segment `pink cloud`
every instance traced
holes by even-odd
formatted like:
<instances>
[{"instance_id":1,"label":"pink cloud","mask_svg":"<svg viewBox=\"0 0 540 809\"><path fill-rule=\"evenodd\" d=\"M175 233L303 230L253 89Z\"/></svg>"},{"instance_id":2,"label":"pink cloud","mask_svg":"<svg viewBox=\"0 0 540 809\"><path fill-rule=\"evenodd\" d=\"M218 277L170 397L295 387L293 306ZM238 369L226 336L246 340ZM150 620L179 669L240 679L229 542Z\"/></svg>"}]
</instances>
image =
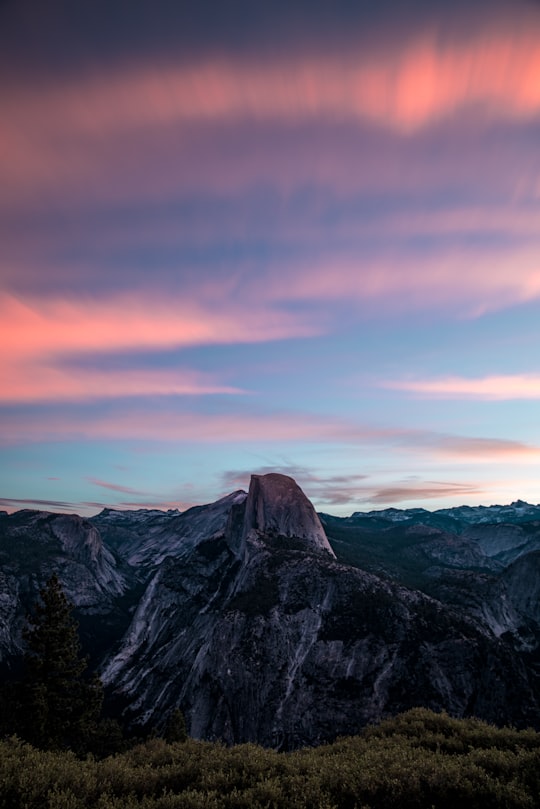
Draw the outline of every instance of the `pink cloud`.
<instances>
[{"instance_id":1,"label":"pink cloud","mask_svg":"<svg viewBox=\"0 0 540 809\"><path fill-rule=\"evenodd\" d=\"M22 416L7 416L0 425L0 439L8 442L21 441L76 439L121 440L181 441L210 443L294 441L347 439L349 433L346 425L336 420L302 414L286 413L273 415L269 414L254 415L249 413L206 415L195 412L160 411L157 417L155 412L132 409L126 412L105 416L89 416L45 414L39 419L31 417L27 420Z\"/></svg>"},{"instance_id":2,"label":"pink cloud","mask_svg":"<svg viewBox=\"0 0 540 809\"><path fill-rule=\"evenodd\" d=\"M465 38L443 39L437 28L398 40L377 43L378 49L350 45L340 53L318 54L305 50L273 59L222 58L212 57L185 64L135 65L104 74L78 76L62 84L32 86L3 84L2 143L9 160L4 161L2 183L6 200L11 203L15 195L68 182L91 190L95 184L96 165L116 164L128 179L130 154L124 147L126 137L141 136L143 145L159 131L175 130L173 139L177 156L190 139L192 125L213 127L244 122L293 125L316 121L374 123L400 133L413 133L462 112L488 122L495 118L527 120L540 114L540 53L538 47L540 27L534 17L515 18L513 26L497 21ZM152 194L151 172L147 184L147 193ZM197 174L206 168L197 163Z\"/></svg>"},{"instance_id":3,"label":"pink cloud","mask_svg":"<svg viewBox=\"0 0 540 809\"><path fill-rule=\"evenodd\" d=\"M87 481L96 486L107 489L112 491L135 495L143 495L148 496L143 492L133 488L97 479L92 477L88 477Z\"/></svg>"},{"instance_id":4,"label":"pink cloud","mask_svg":"<svg viewBox=\"0 0 540 809\"><path fill-rule=\"evenodd\" d=\"M66 367L61 361L67 356L120 351L153 350L209 344L257 342L316 334L319 329L285 313L253 307L243 311L222 301L219 306L213 301L205 306L203 299L216 294L203 286L199 302L185 298L182 302L159 299L150 295L112 296L105 300L83 301L68 300L26 301L7 295L0 296L0 336L4 353L0 365L3 380L0 401L74 400L149 395L192 395L242 392L239 388L222 384L210 375L185 369L165 370L140 369L107 371Z\"/></svg>"},{"instance_id":5,"label":"pink cloud","mask_svg":"<svg viewBox=\"0 0 540 809\"><path fill-rule=\"evenodd\" d=\"M32 172L27 163L11 164L4 169L0 191L0 207L10 212L47 194L58 207L74 204L85 209L97 205L131 204L136 197L149 204L155 201L174 200L191 192L227 195L245 193L261 183L267 183L284 194L292 193L297 186L307 184L328 187L338 194L376 191L380 193L397 189L402 193L435 190L451 185L466 188L472 185L513 195L517 185L529 195L537 196L536 155L531 145L521 144L517 165L515 143L512 138L501 139L485 148L485 131L477 129L465 136L455 121L438 130L407 139L371 132L366 149L359 127L312 126L307 124L283 128L276 123L266 125L218 124L208 130L201 124L192 124L180 139L179 132L160 129L149 136L139 131L129 135L132 149L126 151L124 140L112 138L105 146L90 144L78 149L75 137L70 157L50 143L43 158L49 170L42 175ZM108 236L121 244L135 242L145 233L154 241L169 243L176 231L165 233L158 223L140 223L141 234L112 220L116 231ZM88 233L85 218L71 223L66 238ZM25 234L29 242L38 242L47 250L51 243L48 234ZM17 274L16 254L1 272ZM190 235L190 229L177 222L176 238ZM196 224L195 241L202 228ZM437 148L433 151L433 138L438 142Z\"/></svg>"},{"instance_id":6,"label":"pink cloud","mask_svg":"<svg viewBox=\"0 0 540 809\"><path fill-rule=\"evenodd\" d=\"M166 299L150 292L111 296L105 299L80 301L67 299L39 300L23 300L7 294L0 295L0 310L2 346L9 356L19 359L38 356L44 357L59 353L100 352L141 349L158 349L197 345L257 342L315 334L314 329L285 313L274 310L250 312L223 303L230 291L226 286L216 284L211 286L203 286L197 291L197 301L188 294L185 299Z\"/></svg>"},{"instance_id":7,"label":"pink cloud","mask_svg":"<svg viewBox=\"0 0 540 809\"><path fill-rule=\"evenodd\" d=\"M299 412L255 412L208 414L191 411L160 410L158 416L154 410L145 410L140 406L124 412L114 412L106 415L80 414L76 412L58 413L42 413L38 419L31 413L5 414L0 424L0 443L6 445L42 441L113 441L181 443L226 444L272 444L276 442L330 444L352 447L381 447L418 460L427 459L474 463L512 462L537 463L540 459L540 447L511 439L450 435L424 430L376 426ZM340 485L343 481L336 478L325 482ZM311 483L318 484L314 477Z\"/></svg>"},{"instance_id":8,"label":"pink cloud","mask_svg":"<svg viewBox=\"0 0 540 809\"><path fill-rule=\"evenodd\" d=\"M229 118L274 119L296 121L308 118L370 119L407 132L424 126L463 107L481 104L503 117L530 116L540 112L538 25L530 18L511 29L499 22L460 41L442 40L436 27L399 42L381 42L378 49L348 47L339 53L313 54L308 51L268 59L258 54L256 59L215 57L180 65L133 66L104 76L96 73L83 79L85 104L81 104L81 79L39 90L17 87L6 93L6 120L9 134L9 123L29 123L30 116L36 116L41 124L40 134L47 135L61 119L69 130L88 137L199 119L210 123ZM30 128L25 135L31 141L35 136Z\"/></svg>"},{"instance_id":9,"label":"pink cloud","mask_svg":"<svg viewBox=\"0 0 540 809\"><path fill-rule=\"evenodd\" d=\"M369 495L364 499L379 506L411 501L423 501L429 499L439 499L451 497L469 500L471 496L477 496L485 494L486 490L485 486L473 483L468 484L427 482L429 483L421 485L394 485L371 489Z\"/></svg>"},{"instance_id":10,"label":"pink cloud","mask_svg":"<svg viewBox=\"0 0 540 809\"><path fill-rule=\"evenodd\" d=\"M315 336L337 329L342 314L331 307L331 303L352 305L384 317L400 311L442 311L462 317L475 317L540 298L540 245L514 247L450 249L420 256L386 253L377 258L359 260L336 249L331 255L322 248L313 261L285 262L265 274L246 274L241 283L233 274L228 284L187 289L183 299L165 300L143 290L99 300L26 300L7 295L0 296L0 332L4 353L1 367L5 382L0 399L81 398L102 392L104 396L173 393L238 392L233 386L186 370L123 372L107 377L98 372L69 373L59 365L58 358L92 353L129 352L218 344L249 343ZM519 386L501 378L497 397L536 396L532 379L519 381ZM391 383L395 387L421 392L420 383ZM290 302L310 303L311 309L285 310ZM449 382L439 384L438 395L450 392ZM422 393L436 392L422 383ZM496 396L484 386L484 396Z\"/></svg>"},{"instance_id":11,"label":"pink cloud","mask_svg":"<svg viewBox=\"0 0 540 809\"><path fill-rule=\"evenodd\" d=\"M385 387L406 391L428 397L491 400L540 399L540 374L511 374L509 375L498 375L476 378L454 377L447 377L425 380L398 380L383 383Z\"/></svg>"},{"instance_id":12,"label":"pink cloud","mask_svg":"<svg viewBox=\"0 0 540 809\"><path fill-rule=\"evenodd\" d=\"M171 395L184 396L218 394L240 394L246 392L239 388L219 384L208 375L190 371L156 371L145 369L132 371L116 370L105 372L91 370L58 368L36 363L24 365L10 363L3 367L3 386L0 392L0 403L50 401L69 401L103 399L122 397L158 396Z\"/></svg>"},{"instance_id":13,"label":"pink cloud","mask_svg":"<svg viewBox=\"0 0 540 809\"><path fill-rule=\"evenodd\" d=\"M426 452L436 457L442 457L448 460L459 461L463 460L469 463L492 463L496 461L530 463L537 464L540 460L540 447L519 441L507 439L476 437L450 436L438 436L434 435L431 440L427 439Z\"/></svg>"},{"instance_id":14,"label":"pink cloud","mask_svg":"<svg viewBox=\"0 0 540 809\"><path fill-rule=\"evenodd\" d=\"M286 275L275 275L265 282L265 293L271 302L296 300L313 301L354 301L365 304L382 303L386 311L409 309L430 309L434 307L457 311L462 316L474 317L513 305L540 298L540 247L528 246L517 248L476 250L472 249L439 250L436 255L387 255L377 259L363 261L337 255L333 258L326 256L306 266L298 266Z\"/></svg>"},{"instance_id":15,"label":"pink cloud","mask_svg":"<svg viewBox=\"0 0 540 809\"><path fill-rule=\"evenodd\" d=\"M219 308L212 298L218 293L203 286L196 304L193 290L182 302L143 299L142 292L90 301L59 300L27 301L7 295L0 296L3 383L0 401L70 400L144 395L238 393L242 390L204 374L187 369L163 370L146 369L109 371L66 367L61 359L99 352L154 350L193 345L254 342L315 335L334 327L329 309L322 321L316 311L301 316L280 311L278 307L287 301L344 302L371 306L381 301L387 311L404 308L453 308L463 315L471 316L540 297L540 251L524 248L518 251L477 252L465 251L435 257L387 259L361 264L354 260L324 259L309 266L288 266L280 272L245 283L231 304L229 289L222 294ZM426 395L503 399L540 397L540 380L534 375L508 375L475 380L458 379L389 381L386 386Z\"/></svg>"}]
</instances>

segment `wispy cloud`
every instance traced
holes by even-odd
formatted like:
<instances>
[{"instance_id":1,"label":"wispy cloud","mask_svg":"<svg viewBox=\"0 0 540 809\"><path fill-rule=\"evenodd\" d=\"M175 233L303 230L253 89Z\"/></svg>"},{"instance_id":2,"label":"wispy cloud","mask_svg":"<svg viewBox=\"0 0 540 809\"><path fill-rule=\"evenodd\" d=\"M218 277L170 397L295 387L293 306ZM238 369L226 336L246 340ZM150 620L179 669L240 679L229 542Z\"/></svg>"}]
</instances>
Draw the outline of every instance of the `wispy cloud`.
<instances>
[{"instance_id":1,"label":"wispy cloud","mask_svg":"<svg viewBox=\"0 0 540 809\"><path fill-rule=\"evenodd\" d=\"M251 312L223 306L223 297L229 292L220 282L197 289L197 296L189 295L184 299L168 299L145 288L144 292L119 295L93 300L58 299L46 300L26 300L5 294L0 297L0 314L2 321L2 346L7 356L19 359L93 352L132 351L136 349L157 349L201 345L267 341L314 333L314 327L300 322L299 318L277 310Z\"/></svg>"},{"instance_id":2,"label":"wispy cloud","mask_svg":"<svg viewBox=\"0 0 540 809\"><path fill-rule=\"evenodd\" d=\"M376 259L362 260L339 256L319 258L308 265L294 267L287 277L278 275L267 281L266 294L271 301L353 301L364 306L384 303L386 312L424 310L434 308L456 312L462 316L475 317L540 297L540 246L500 249L439 249L436 254L408 255L384 255Z\"/></svg>"},{"instance_id":3,"label":"wispy cloud","mask_svg":"<svg viewBox=\"0 0 540 809\"><path fill-rule=\"evenodd\" d=\"M145 368L133 371L120 370L96 371L80 368L51 367L29 363L25 366L15 365L11 362L2 368L3 372L4 386L0 392L0 402L7 403L90 400L129 397L164 396L172 395L183 396L222 394L239 394L246 393L242 389L220 384L209 375L190 371L155 371Z\"/></svg>"},{"instance_id":4,"label":"wispy cloud","mask_svg":"<svg viewBox=\"0 0 540 809\"><path fill-rule=\"evenodd\" d=\"M80 504L83 508L98 508L137 509L151 509L166 510L173 509L184 510L196 504L181 497L177 498L157 493L153 493L116 483L88 476L87 481L93 485L107 490L114 493L132 495L133 499L116 500L106 503L99 501L85 501Z\"/></svg>"},{"instance_id":5,"label":"wispy cloud","mask_svg":"<svg viewBox=\"0 0 540 809\"><path fill-rule=\"evenodd\" d=\"M41 510L56 510L73 512L77 505L66 501L27 498L23 499L13 498L0 498L0 505L10 510L15 510L27 508Z\"/></svg>"},{"instance_id":6,"label":"wispy cloud","mask_svg":"<svg viewBox=\"0 0 540 809\"><path fill-rule=\"evenodd\" d=\"M136 500L107 502L101 501L65 501L31 498L0 498L0 506L9 512L25 509L61 512L89 515L106 508L123 510L152 509L166 511L170 509L183 511L197 504L178 500L167 500L157 497L155 499L142 497Z\"/></svg>"},{"instance_id":7,"label":"wispy cloud","mask_svg":"<svg viewBox=\"0 0 540 809\"><path fill-rule=\"evenodd\" d=\"M306 118L328 117L342 121L367 118L408 132L463 108L481 104L490 113L506 117L529 116L540 111L538 28L530 19L511 35L500 22L460 42L440 39L436 28L399 41L379 42L379 49L344 47L341 53L312 54L301 51L293 55L280 53L279 58L211 57L181 65L133 66L103 75L94 74L85 81L85 105L80 104L79 85L67 81L60 87L20 90L7 96L6 125L18 123L30 106L47 133L60 119L69 131L86 135L122 133L129 129L200 120L212 123L217 119L246 118L296 121Z\"/></svg>"},{"instance_id":8,"label":"wispy cloud","mask_svg":"<svg viewBox=\"0 0 540 809\"><path fill-rule=\"evenodd\" d=\"M37 420L34 413L10 415L6 413L0 424L0 440L11 443L21 441L80 439L158 441L169 442L178 441L210 443L261 442L287 441L291 442L349 440L351 436L351 425L338 419L288 411L273 413L243 411L213 414L207 414L191 410L156 409L132 406L127 412L119 408L103 415L86 412L44 413ZM355 439L389 435L391 431L353 427Z\"/></svg>"},{"instance_id":9,"label":"wispy cloud","mask_svg":"<svg viewBox=\"0 0 540 809\"><path fill-rule=\"evenodd\" d=\"M509 374L474 378L450 376L440 378L419 380L397 380L383 383L383 387L406 391L425 397L490 400L540 399L540 374Z\"/></svg>"},{"instance_id":10,"label":"wispy cloud","mask_svg":"<svg viewBox=\"0 0 540 809\"><path fill-rule=\"evenodd\" d=\"M432 441L429 445L428 452L450 459L463 460L469 462L484 462L488 463L498 460L509 462L513 460L525 463L538 463L540 459L540 447L519 441L493 438L453 436L434 436Z\"/></svg>"},{"instance_id":11,"label":"wispy cloud","mask_svg":"<svg viewBox=\"0 0 540 809\"><path fill-rule=\"evenodd\" d=\"M312 469L294 464L288 463L275 464L277 465L259 467L251 470L230 470L223 473L222 478L225 489L229 490L235 487L244 488L248 487L251 474L262 475L272 473L278 473L287 475L295 480L301 487L309 498L317 504L340 505L357 501L363 489L362 483L368 476L360 473L354 474L328 475L315 473Z\"/></svg>"},{"instance_id":12,"label":"wispy cloud","mask_svg":"<svg viewBox=\"0 0 540 809\"><path fill-rule=\"evenodd\" d=\"M107 489L112 491L136 495L145 495L147 498L148 494L139 490L129 487L98 479L91 477L87 477L88 482L96 486Z\"/></svg>"},{"instance_id":13,"label":"wispy cloud","mask_svg":"<svg viewBox=\"0 0 540 809\"><path fill-rule=\"evenodd\" d=\"M292 444L310 443L355 446L383 447L415 456L480 463L491 463L496 460L519 460L527 463L540 461L540 447L516 440L475 436L461 436L420 429L364 424L348 419L287 410L269 412L253 407L229 412L205 413L187 409L147 408L140 404L129 408L115 407L103 415L71 408L61 413L54 410L42 412L37 419L34 412L4 413L0 423L0 443L7 445L40 441L104 440L109 441L220 444L238 444L286 442ZM318 486L347 484L349 477L320 475L287 463L281 463L279 471L287 474L303 476L307 484ZM247 471L231 472L227 482L234 486L235 480L246 482Z\"/></svg>"},{"instance_id":14,"label":"wispy cloud","mask_svg":"<svg viewBox=\"0 0 540 809\"><path fill-rule=\"evenodd\" d=\"M0 364L3 381L0 402L58 401L124 397L128 396L238 394L245 391L237 387L225 384L210 374L189 369L155 370L143 366L135 370L97 370L66 363L66 358L115 352L133 353L139 349L154 350L197 345L258 342L315 334L317 329L298 318L271 310L238 312L234 306L206 307L200 304L155 299L153 303L142 293L137 296L119 296L91 302L58 300L43 302L28 302L6 295L0 297L1 334L3 353Z\"/></svg>"},{"instance_id":15,"label":"wispy cloud","mask_svg":"<svg viewBox=\"0 0 540 809\"><path fill-rule=\"evenodd\" d=\"M383 487L373 491L365 499L372 503L379 504L395 504L410 501L422 501L428 499L436 499L450 497L463 498L463 503L469 498L483 495L486 490L485 486L477 484L445 483L434 482L421 485L399 485Z\"/></svg>"},{"instance_id":16,"label":"wispy cloud","mask_svg":"<svg viewBox=\"0 0 540 809\"><path fill-rule=\"evenodd\" d=\"M351 511L358 510L362 504L369 503L375 507L428 500L456 499L461 503L483 495L487 492L486 484L475 482L464 483L444 481L399 481L392 485L381 485L374 476L353 473L334 476L314 473L311 469L293 464L277 464L273 466L265 466L250 470L227 471L222 475L226 489L237 487L246 488L251 474L283 473L293 477L319 511L338 506L348 506Z\"/></svg>"},{"instance_id":17,"label":"wispy cloud","mask_svg":"<svg viewBox=\"0 0 540 809\"><path fill-rule=\"evenodd\" d=\"M540 222L540 207L536 204L521 206L515 203L501 205L487 204L483 206L478 205L448 206L441 210L431 210L427 208L415 211L408 210L397 213L382 214L377 221L366 223L365 230L372 234L387 233L411 237L420 236L441 236L455 234L469 235L474 234L492 234L537 241Z\"/></svg>"},{"instance_id":18,"label":"wispy cloud","mask_svg":"<svg viewBox=\"0 0 540 809\"><path fill-rule=\"evenodd\" d=\"M401 134L411 134L461 114L489 125L499 119L518 121L533 119L540 112L538 22L532 17L513 20L512 31L507 21L484 25L464 38L442 37L437 27L400 39L380 40L377 47L342 46L339 52L326 48L325 56L305 48L277 57L207 56L192 61L126 65L61 81L11 85L6 79L3 96L2 139L8 159L3 162L0 197L7 204L34 195L37 188L62 187L71 194L77 187L91 194L107 185L107 173L112 167L123 174L129 195L133 193L133 180L141 182L139 156L136 149L134 165L125 147L126 137L143 148L156 135L172 154L181 155L185 144L193 138L193 127L210 130L220 125L230 128L236 124L294 126L319 122L358 125L368 123ZM147 198L155 196L156 172L150 171L144 177ZM174 175L169 194L179 185L173 161L167 161L167 170ZM195 168L197 178L206 171L205 166L197 162Z\"/></svg>"}]
</instances>

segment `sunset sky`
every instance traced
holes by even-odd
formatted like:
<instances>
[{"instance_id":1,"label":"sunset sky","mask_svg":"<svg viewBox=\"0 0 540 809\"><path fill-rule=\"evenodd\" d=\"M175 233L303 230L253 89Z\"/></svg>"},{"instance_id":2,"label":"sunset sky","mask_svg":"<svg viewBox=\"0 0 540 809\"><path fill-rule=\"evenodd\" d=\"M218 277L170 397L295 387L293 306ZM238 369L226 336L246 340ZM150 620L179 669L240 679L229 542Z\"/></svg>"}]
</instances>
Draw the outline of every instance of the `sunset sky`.
<instances>
[{"instance_id":1,"label":"sunset sky","mask_svg":"<svg viewBox=\"0 0 540 809\"><path fill-rule=\"evenodd\" d=\"M318 510L341 515L376 508L540 501L540 2L369 2L342 0L187 2L180 0L0 0L0 508L10 511L25 507L93 514L105 507L187 508L248 486L250 473L281 472L294 476Z\"/></svg>"}]
</instances>

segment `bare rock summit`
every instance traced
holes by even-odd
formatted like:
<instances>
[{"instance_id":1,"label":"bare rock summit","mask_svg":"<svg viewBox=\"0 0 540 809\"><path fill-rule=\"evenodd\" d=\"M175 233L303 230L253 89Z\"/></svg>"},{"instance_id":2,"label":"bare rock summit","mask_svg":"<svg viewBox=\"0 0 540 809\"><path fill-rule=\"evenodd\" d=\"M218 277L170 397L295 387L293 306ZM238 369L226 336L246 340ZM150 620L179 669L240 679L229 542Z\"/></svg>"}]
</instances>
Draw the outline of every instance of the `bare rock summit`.
<instances>
[{"instance_id":1,"label":"bare rock summit","mask_svg":"<svg viewBox=\"0 0 540 809\"><path fill-rule=\"evenodd\" d=\"M335 556L320 520L313 506L297 483L292 478L282 474L271 473L263 475L252 475L246 504L244 522L244 537L255 532L260 535L285 539L289 538L301 541L306 551L328 554L332 557Z\"/></svg>"}]
</instances>

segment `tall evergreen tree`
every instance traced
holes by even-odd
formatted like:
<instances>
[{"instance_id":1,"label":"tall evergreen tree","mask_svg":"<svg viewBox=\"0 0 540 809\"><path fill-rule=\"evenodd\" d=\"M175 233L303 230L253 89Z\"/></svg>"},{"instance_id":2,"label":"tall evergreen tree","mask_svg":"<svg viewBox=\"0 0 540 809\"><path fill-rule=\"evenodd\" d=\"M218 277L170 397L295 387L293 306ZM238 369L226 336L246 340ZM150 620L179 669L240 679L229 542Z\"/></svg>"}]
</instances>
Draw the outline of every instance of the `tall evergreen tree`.
<instances>
[{"instance_id":1,"label":"tall evergreen tree","mask_svg":"<svg viewBox=\"0 0 540 809\"><path fill-rule=\"evenodd\" d=\"M182 712L178 707L171 712L168 718L164 731L163 737L167 743L185 742L188 737L185 718Z\"/></svg>"},{"instance_id":2,"label":"tall evergreen tree","mask_svg":"<svg viewBox=\"0 0 540 809\"><path fill-rule=\"evenodd\" d=\"M24 635L28 648L25 657L25 674L23 682L23 718L24 736L39 747L50 749L67 747L81 753L87 748L89 739L95 729L101 709L103 698L103 687L97 676L88 679L83 676L87 668L87 661L81 654L77 624L72 615L72 607L64 593L57 575L53 574L40 593L41 602L36 605Z\"/></svg>"}]
</instances>

